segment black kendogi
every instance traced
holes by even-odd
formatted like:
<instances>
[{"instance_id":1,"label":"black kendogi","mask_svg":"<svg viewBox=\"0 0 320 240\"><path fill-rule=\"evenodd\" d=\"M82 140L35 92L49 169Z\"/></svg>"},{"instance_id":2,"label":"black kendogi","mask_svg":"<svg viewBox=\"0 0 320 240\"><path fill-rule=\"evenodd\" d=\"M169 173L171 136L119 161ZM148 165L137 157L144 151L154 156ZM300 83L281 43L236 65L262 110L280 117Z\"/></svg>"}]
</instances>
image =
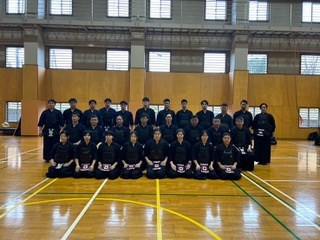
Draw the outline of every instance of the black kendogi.
<instances>
[{"instance_id":1,"label":"black kendogi","mask_svg":"<svg viewBox=\"0 0 320 240\"><path fill-rule=\"evenodd\" d=\"M204 130L202 126L198 125L194 126L190 125L184 129L185 134L185 138L192 146L196 143L200 141L201 132Z\"/></svg>"},{"instance_id":2,"label":"black kendogi","mask_svg":"<svg viewBox=\"0 0 320 240\"><path fill-rule=\"evenodd\" d=\"M48 168L48 172L46 174L47 177L51 178L55 178L59 177L60 178L69 177L73 175L75 166L73 162L69 167L62 166L66 163L67 163L74 158L74 145L71 143L67 141L67 142L63 144L62 142L56 143L53 147L51 153L51 159L53 159L56 164L56 166L51 166Z\"/></svg>"},{"instance_id":3,"label":"black kendogi","mask_svg":"<svg viewBox=\"0 0 320 240\"><path fill-rule=\"evenodd\" d=\"M169 143L170 144L174 141L176 140L176 130L178 129L176 125L170 124L170 126L169 126L165 123L164 125L160 126L160 130L162 134L162 139L163 139Z\"/></svg>"},{"instance_id":4,"label":"black kendogi","mask_svg":"<svg viewBox=\"0 0 320 240\"><path fill-rule=\"evenodd\" d=\"M84 130L85 132L85 127L81 124L79 123L74 126L72 122L63 129L68 132L69 138L69 142L73 143L73 144L78 142L78 141L82 140L83 134Z\"/></svg>"},{"instance_id":5,"label":"black kendogi","mask_svg":"<svg viewBox=\"0 0 320 240\"><path fill-rule=\"evenodd\" d=\"M128 164L128 168L123 168L121 174L121 178L128 179L137 179L141 177L142 177L142 168L140 167L141 168L136 167L136 163L138 165L141 160L143 163L143 148L141 144L137 143L133 145L132 142L129 142L125 143L121 151L121 159L125 161L126 164Z\"/></svg>"},{"instance_id":6,"label":"black kendogi","mask_svg":"<svg viewBox=\"0 0 320 240\"><path fill-rule=\"evenodd\" d=\"M118 116L122 116L123 120L123 126L124 126L128 128L131 126L133 126L133 116L131 112L126 110L125 111L121 111L121 110L117 112L116 111L115 119L114 117L114 122L116 122L117 115Z\"/></svg>"},{"instance_id":7,"label":"black kendogi","mask_svg":"<svg viewBox=\"0 0 320 240\"><path fill-rule=\"evenodd\" d=\"M49 162L51 158L51 152L52 148L55 144L59 142L59 137L60 127L64 127L64 123L62 114L59 110L55 109L51 110L47 109L43 111L41 115L38 123L38 127L45 127L42 129L43 139L43 159Z\"/></svg>"},{"instance_id":8,"label":"black kendogi","mask_svg":"<svg viewBox=\"0 0 320 240\"><path fill-rule=\"evenodd\" d=\"M272 137L276 127L275 125L275 121L272 115L268 113L263 114L261 113L255 116L253 124L254 136L254 143L255 141L254 148L255 158L259 163L260 164L264 165L270 163L271 153L271 137Z\"/></svg>"},{"instance_id":9,"label":"black kendogi","mask_svg":"<svg viewBox=\"0 0 320 240\"><path fill-rule=\"evenodd\" d=\"M157 115L157 117L156 126L160 126L159 127L165 124L166 124L166 117L169 113L172 117L172 123L175 124L176 120L175 112L173 110L169 109L164 109L160 111L159 111Z\"/></svg>"},{"instance_id":10,"label":"black kendogi","mask_svg":"<svg viewBox=\"0 0 320 240\"><path fill-rule=\"evenodd\" d=\"M97 161L101 163L102 165L102 169L104 170L101 170L97 168L95 172L95 177L98 179L106 179L104 178L114 179L118 178L120 174L120 158L121 156L120 145L114 142L111 143L110 146L105 142L99 146L97 153ZM110 170L110 167L116 162L118 163L116 167L112 170Z\"/></svg>"},{"instance_id":11,"label":"black kendogi","mask_svg":"<svg viewBox=\"0 0 320 240\"><path fill-rule=\"evenodd\" d=\"M169 157L169 161L173 163L176 166L176 170L172 169L171 164L168 164L168 170L167 174L169 178L175 178L180 177L191 178L193 177L193 173L191 167L192 165L191 161L192 155L192 148L190 143L184 140L181 143L177 140L170 145ZM187 170L187 166L191 168L188 169Z\"/></svg>"},{"instance_id":12,"label":"black kendogi","mask_svg":"<svg viewBox=\"0 0 320 240\"><path fill-rule=\"evenodd\" d=\"M147 164L147 177L153 179L158 178L160 179L165 177L166 175L166 166L161 166L161 162L165 160L166 157L168 157L169 151L169 146L167 142L165 140L161 139L157 144L153 138L146 143L144 150L144 155L150 159L153 163L153 165L151 166Z\"/></svg>"},{"instance_id":13,"label":"black kendogi","mask_svg":"<svg viewBox=\"0 0 320 240\"><path fill-rule=\"evenodd\" d=\"M101 114L98 110L94 109L93 111L89 109L83 112L82 120L82 124L87 128L91 125L90 121L92 116L97 116L99 123L98 121L98 125L102 126L103 123Z\"/></svg>"},{"instance_id":14,"label":"black kendogi","mask_svg":"<svg viewBox=\"0 0 320 240\"><path fill-rule=\"evenodd\" d=\"M72 115L74 114L78 114L79 118L79 123L83 122L82 121L83 114L81 110L77 108L75 108L72 112L71 108L66 109L63 113L63 118L66 125L70 124L71 122L72 124Z\"/></svg>"},{"instance_id":15,"label":"black kendogi","mask_svg":"<svg viewBox=\"0 0 320 240\"><path fill-rule=\"evenodd\" d=\"M213 127L211 127L206 131L208 132L209 140L212 144L214 147L215 149L218 145L222 144L222 138L223 134L227 131L222 127L221 126L217 129Z\"/></svg>"},{"instance_id":16,"label":"black kendogi","mask_svg":"<svg viewBox=\"0 0 320 240\"><path fill-rule=\"evenodd\" d=\"M236 120L238 117L242 117L244 120L244 124L243 126L247 128L248 128L252 127L253 119L251 112L247 111L240 110L236 112L235 112L233 116L233 124L236 125Z\"/></svg>"},{"instance_id":17,"label":"black kendogi","mask_svg":"<svg viewBox=\"0 0 320 240\"><path fill-rule=\"evenodd\" d=\"M199 121L199 125L201 125L204 129L205 130L209 129L210 128L212 124L212 120L214 117L214 115L212 111L208 110L205 111L205 112L202 110L198 112L197 112L196 116L197 114Z\"/></svg>"},{"instance_id":18,"label":"black kendogi","mask_svg":"<svg viewBox=\"0 0 320 240\"><path fill-rule=\"evenodd\" d=\"M226 128L224 129L229 130L233 128L233 120L231 115L227 114L224 115L221 113L217 115L216 118L219 118L221 122L221 127Z\"/></svg>"},{"instance_id":19,"label":"black kendogi","mask_svg":"<svg viewBox=\"0 0 320 240\"><path fill-rule=\"evenodd\" d=\"M155 125L156 120L155 117L155 113L153 109L149 108L141 108L136 111L135 120L135 125L139 125L140 123L141 115L143 114L147 114L148 118L148 124L153 125Z\"/></svg>"},{"instance_id":20,"label":"black kendogi","mask_svg":"<svg viewBox=\"0 0 320 240\"><path fill-rule=\"evenodd\" d=\"M101 126L105 129L109 129L115 125L114 118L115 120L116 113L115 109L111 108L107 109L104 107L99 110L100 114L101 114L102 122Z\"/></svg>"},{"instance_id":21,"label":"black kendogi","mask_svg":"<svg viewBox=\"0 0 320 240\"><path fill-rule=\"evenodd\" d=\"M94 127L90 125L90 126L85 129L90 131L91 139L92 142L97 145L98 143L106 141L105 140L104 133L104 129L100 126L98 126Z\"/></svg>"},{"instance_id":22,"label":"black kendogi","mask_svg":"<svg viewBox=\"0 0 320 240\"><path fill-rule=\"evenodd\" d=\"M238 164L239 154L239 153L236 147L230 144L227 147L223 144L222 144L218 146L217 147L214 153L214 157L216 162L226 167L226 171L218 166L216 169L217 173L221 179L226 180L228 179L233 180L237 180L241 178L241 171L237 168L233 170L232 171L231 167L236 161Z\"/></svg>"},{"instance_id":23,"label":"black kendogi","mask_svg":"<svg viewBox=\"0 0 320 240\"><path fill-rule=\"evenodd\" d=\"M145 126L143 126L140 124L133 130L137 132L138 136L138 142L143 145L145 145L147 141L153 138L153 128L152 126L148 124Z\"/></svg>"},{"instance_id":24,"label":"black kendogi","mask_svg":"<svg viewBox=\"0 0 320 240\"><path fill-rule=\"evenodd\" d=\"M185 127L190 125L190 121L192 116L193 116L193 113L189 110L188 109L184 110L182 110L182 109L178 111L176 115L176 122L179 127L180 128L184 129Z\"/></svg>"},{"instance_id":25,"label":"black kendogi","mask_svg":"<svg viewBox=\"0 0 320 240\"><path fill-rule=\"evenodd\" d=\"M121 146L122 146L127 142L129 141L130 137L130 129L126 127L122 126L115 126L111 128L111 130L114 134L114 136L113 141L117 143Z\"/></svg>"},{"instance_id":26,"label":"black kendogi","mask_svg":"<svg viewBox=\"0 0 320 240\"><path fill-rule=\"evenodd\" d=\"M93 160L97 160L97 150L96 146L91 140L88 144L84 141L83 141L78 145L76 146L75 153L75 159L78 159L80 167L80 168L79 172L74 171L74 178L82 178L80 177L89 178L93 178L94 176L94 169L93 171L89 171L89 167L93 164Z\"/></svg>"}]
</instances>

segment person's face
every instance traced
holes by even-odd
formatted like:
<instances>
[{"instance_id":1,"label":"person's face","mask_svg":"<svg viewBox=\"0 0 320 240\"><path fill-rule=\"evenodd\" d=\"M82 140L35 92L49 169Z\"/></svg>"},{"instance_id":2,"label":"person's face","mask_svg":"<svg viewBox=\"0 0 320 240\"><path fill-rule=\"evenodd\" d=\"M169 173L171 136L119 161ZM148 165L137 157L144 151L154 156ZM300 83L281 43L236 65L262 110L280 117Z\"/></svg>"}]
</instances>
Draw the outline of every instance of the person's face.
<instances>
[{"instance_id":1,"label":"person's face","mask_svg":"<svg viewBox=\"0 0 320 240\"><path fill-rule=\"evenodd\" d=\"M111 102L107 101L105 103L105 107L110 108L111 104Z\"/></svg>"},{"instance_id":2,"label":"person's face","mask_svg":"<svg viewBox=\"0 0 320 240\"><path fill-rule=\"evenodd\" d=\"M79 116L77 115L72 115L72 122L74 122L75 123L79 121Z\"/></svg>"},{"instance_id":3,"label":"person's face","mask_svg":"<svg viewBox=\"0 0 320 240\"><path fill-rule=\"evenodd\" d=\"M187 103L186 102L182 102L181 105L182 109L184 109L184 111L187 107Z\"/></svg>"},{"instance_id":4,"label":"person's face","mask_svg":"<svg viewBox=\"0 0 320 240\"><path fill-rule=\"evenodd\" d=\"M76 108L77 103L75 101L71 101L69 104L71 108Z\"/></svg>"},{"instance_id":5,"label":"person's face","mask_svg":"<svg viewBox=\"0 0 320 240\"><path fill-rule=\"evenodd\" d=\"M105 138L107 142L112 142L113 138L113 135L108 134L108 136L107 134Z\"/></svg>"},{"instance_id":6,"label":"person's face","mask_svg":"<svg viewBox=\"0 0 320 240\"><path fill-rule=\"evenodd\" d=\"M229 135L225 135L223 138L223 142L225 145L229 145L231 140L231 137Z\"/></svg>"},{"instance_id":7,"label":"person's face","mask_svg":"<svg viewBox=\"0 0 320 240\"><path fill-rule=\"evenodd\" d=\"M221 106L221 112L225 114L226 112L227 114L227 109L229 109L225 106Z\"/></svg>"},{"instance_id":8,"label":"person's face","mask_svg":"<svg viewBox=\"0 0 320 240\"><path fill-rule=\"evenodd\" d=\"M164 101L164 107L165 109L169 109L170 107L170 102L166 101L165 103Z\"/></svg>"},{"instance_id":9,"label":"person's face","mask_svg":"<svg viewBox=\"0 0 320 240\"><path fill-rule=\"evenodd\" d=\"M130 139L131 142L137 142L137 136L135 134L131 134Z\"/></svg>"},{"instance_id":10,"label":"person's face","mask_svg":"<svg viewBox=\"0 0 320 240\"><path fill-rule=\"evenodd\" d=\"M198 118L192 118L190 121L193 126L196 126L198 123L199 122Z\"/></svg>"},{"instance_id":11,"label":"person's face","mask_svg":"<svg viewBox=\"0 0 320 240\"><path fill-rule=\"evenodd\" d=\"M89 142L91 140L91 136L88 132L85 136L84 134L84 137L83 137L85 141Z\"/></svg>"},{"instance_id":12,"label":"person's face","mask_svg":"<svg viewBox=\"0 0 320 240\"><path fill-rule=\"evenodd\" d=\"M121 104L121 110L124 111L125 111L127 106L125 105L127 104Z\"/></svg>"},{"instance_id":13,"label":"person's face","mask_svg":"<svg viewBox=\"0 0 320 240\"><path fill-rule=\"evenodd\" d=\"M240 104L241 108L242 111L243 109L243 111L247 109L247 104L245 102L241 102L241 106Z\"/></svg>"},{"instance_id":14,"label":"person's face","mask_svg":"<svg viewBox=\"0 0 320 240\"><path fill-rule=\"evenodd\" d=\"M90 109L93 109L91 110L95 109L96 105L94 102L91 102L89 105Z\"/></svg>"},{"instance_id":15,"label":"person's face","mask_svg":"<svg viewBox=\"0 0 320 240\"><path fill-rule=\"evenodd\" d=\"M208 103L204 102L200 105L202 106L202 110L207 110L207 104Z\"/></svg>"},{"instance_id":16,"label":"person's face","mask_svg":"<svg viewBox=\"0 0 320 240\"><path fill-rule=\"evenodd\" d=\"M213 126L217 128L220 127L221 123L222 122L218 119L214 119L213 122Z\"/></svg>"},{"instance_id":17,"label":"person's face","mask_svg":"<svg viewBox=\"0 0 320 240\"><path fill-rule=\"evenodd\" d=\"M236 120L236 124L238 128L242 128L244 123L244 121L242 120Z\"/></svg>"},{"instance_id":18,"label":"person's face","mask_svg":"<svg viewBox=\"0 0 320 240\"><path fill-rule=\"evenodd\" d=\"M48 108L52 110L53 109L54 109L56 104L53 102L51 100L48 104Z\"/></svg>"},{"instance_id":19,"label":"person's face","mask_svg":"<svg viewBox=\"0 0 320 240\"><path fill-rule=\"evenodd\" d=\"M166 117L166 123L171 124L172 122L172 117L169 113Z\"/></svg>"},{"instance_id":20,"label":"person's face","mask_svg":"<svg viewBox=\"0 0 320 240\"><path fill-rule=\"evenodd\" d=\"M146 117L142 117L140 120L142 124L147 124L148 120L148 118Z\"/></svg>"},{"instance_id":21,"label":"person's face","mask_svg":"<svg viewBox=\"0 0 320 240\"><path fill-rule=\"evenodd\" d=\"M183 140L184 136L185 135L181 132L178 132L177 135L176 135L178 140Z\"/></svg>"},{"instance_id":22,"label":"person's face","mask_svg":"<svg viewBox=\"0 0 320 240\"><path fill-rule=\"evenodd\" d=\"M143 101L143 106L144 108L148 108L149 104L149 101Z\"/></svg>"},{"instance_id":23,"label":"person's face","mask_svg":"<svg viewBox=\"0 0 320 240\"><path fill-rule=\"evenodd\" d=\"M98 118L94 117L95 118L91 118L90 121L90 122L92 126L96 126L98 123Z\"/></svg>"},{"instance_id":24,"label":"person's face","mask_svg":"<svg viewBox=\"0 0 320 240\"><path fill-rule=\"evenodd\" d=\"M266 105L262 105L261 108L260 108L262 113L266 113L267 110Z\"/></svg>"},{"instance_id":25,"label":"person's face","mask_svg":"<svg viewBox=\"0 0 320 240\"><path fill-rule=\"evenodd\" d=\"M118 126L121 126L123 124L123 120L122 117L118 116L116 119L116 122Z\"/></svg>"},{"instance_id":26,"label":"person's face","mask_svg":"<svg viewBox=\"0 0 320 240\"><path fill-rule=\"evenodd\" d=\"M64 133L60 135L60 141L63 143L67 142L68 138L66 134L65 135Z\"/></svg>"},{"instance_id":27,"label":"person's face","mask_svg":"<svg viewBox=\"0 0 320 240\"><path fill-rule=\"evenodd\" d=\"M157 142L158 141L161 139L161 133L158 131L157 130L154 134L154 138Z\"/></svg>"},{"instance_id":28,"label":"person's face","mask_svg":"<svg viewBox=\"0 0 320 240\"><path fill-rule=\"evenodd\" d=\"M204 142L206 142L208 139L208 135L206 134L202 134L201 136L201 140Z\"/></svg>"}]
</instances>

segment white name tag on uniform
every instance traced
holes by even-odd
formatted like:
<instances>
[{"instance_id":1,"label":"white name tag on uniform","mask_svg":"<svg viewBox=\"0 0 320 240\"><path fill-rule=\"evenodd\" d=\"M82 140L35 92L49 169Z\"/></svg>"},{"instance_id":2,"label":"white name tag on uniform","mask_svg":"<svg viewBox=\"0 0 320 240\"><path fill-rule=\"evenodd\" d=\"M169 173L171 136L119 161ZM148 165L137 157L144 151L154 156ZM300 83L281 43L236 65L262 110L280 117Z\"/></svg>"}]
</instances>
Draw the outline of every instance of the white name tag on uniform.
<instances>
[{"instance_id":1,"label":"white name tag on uniform","mask_svg":"<svg viewBox=\"0 0 320 240\"><path fill-rule=\"evenodd\" d=\"M233 166L229 165L225 165L225 172L228 173L233 173L234 172L231 167Z\"/></svg>"},{"instance_id":2,"label":"white name tag on uniform","mask_svg":"<svg viewBox=\"0 0 320 240\"><path fill-rule=\"evenodd\" d=\"M90 164L88 163L84 164L81 164L80 171L89 171Z\"/></svg>"},{"instance_id":3,"label":"white name tag on uniform","mask_svg":"<svg viewBox=\"0 0 320 240\"><path fill-rule=\"evenodd\" d=\"M185 165L183 164L178 164L176 165L177 169L177 172L182 173L184 173L186 169Z\"/></svg>"},{"instance_id":4,"label":"white name tag on uniform","mask_svg":"<svg viewBox=\"0 0 320 240\"><path fill-rule=\"evenodd\" d=\"M153 164L153 170L160 170L161 168L161 161L154 161Z\"/></svg>"},{"instance_id":5,"label":"white name tag on uniform","mask_svg":"<svg viewBox=\"0 0 320 240\"><path fill-rule=\"evenodd\" d=\"M63 163L60 163L56 165L56 169L61 169L63 167Z\"/></svg>"},{"instance_id":6,"label":"white name tag on uniform","mask_svg":"<svg viewBox=\"0 0 320 240\"><path fill-rule=\"evenodd\" d=\"M209 173L209 164L205 163L201 163L200 165L200 169L201 173Z\"/></svg>"},{"instance_id":7,"label":"white name tag on uniform","mask_svg":"<svg viewBox=\"0 0 320 240\"><path fill-rule=\"evenodd\" d=\"M111 164L102 164L102 169L100 170L105 171L110 171Z\"/></svg>"},{"instance_id":8,"label":"white name tag on uniform","mask_svg":"<svg viewBox=\"0 0 320 240\"><path fill-rule=\"evenodd\" d=\"M127 170L131 170L135 169L135 164L129 164L127 168Z\"/></svg>"}]
</instances>

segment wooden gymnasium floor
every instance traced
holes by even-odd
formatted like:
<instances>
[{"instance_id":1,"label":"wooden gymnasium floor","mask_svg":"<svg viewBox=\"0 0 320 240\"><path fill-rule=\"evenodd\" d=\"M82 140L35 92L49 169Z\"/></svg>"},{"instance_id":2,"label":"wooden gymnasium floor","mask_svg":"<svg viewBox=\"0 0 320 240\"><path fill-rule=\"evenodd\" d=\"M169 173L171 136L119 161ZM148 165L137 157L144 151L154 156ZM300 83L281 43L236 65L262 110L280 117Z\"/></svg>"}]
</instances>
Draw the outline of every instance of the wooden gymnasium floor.
<instances>
[{"instance_id":1,"label":"wooden gymnasium floor","mask_svg":"<svg viewBox=\"0 0 320 240\"><path fill-rule=\"evenodd\" d=\"M244 172L242 180L235 182L231 181L211 180L202 181L181 179L149 180L144 177L138 180L102 180L48 179L44 177L48 165L42 162L41 151L42 139L37 137L29 138L16 138L5 136L0 138L0 239L110 239L114 240L137 239L302 239L320 239L320 148L307 141L279 141L278 145L272 148L272 164L268 166L256 166L254 173Z\"/></svg>"}]
</instances>

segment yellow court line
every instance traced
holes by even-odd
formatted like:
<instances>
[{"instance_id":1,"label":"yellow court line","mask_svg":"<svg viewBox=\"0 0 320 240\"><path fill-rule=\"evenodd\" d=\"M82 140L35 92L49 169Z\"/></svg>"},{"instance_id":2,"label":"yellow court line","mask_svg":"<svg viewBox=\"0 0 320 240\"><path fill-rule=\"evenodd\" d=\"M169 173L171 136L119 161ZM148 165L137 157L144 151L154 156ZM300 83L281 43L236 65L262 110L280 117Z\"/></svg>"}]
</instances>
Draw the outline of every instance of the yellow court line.
<instances>
[{"instance_id":1,"label":"yellow court line","mask_svg":"<svg viewBox=\"0 0 320 240\"><path fill-rule=\"evenodd\" d=\"M157 212L157 240L162 240L162 224L161 213L160 196L160 186L159 179L156 179L156 196Z\"/></svg>"},{"instance_id":2,"label":"yellow court line","mask_svg":"<svg viewBox=\"0 0 320 240\"><path fill-rule=\"evenodd\" d=\"M39 189L35 192L30 195L30 196L26 198L18 204L15 205L8 210L4 212L4 213L0 215L0 219L1 219L13 210L19 206L27 201L34 196L47 187L59 179L57 178L53 179L52 181L48 183L44 186Z\"/></svg>"},{"instance_id":3,"label":"yellow court line","mask_svg":"<svg viewBox=\"0 0 320 240\"><path fill-rule=\"evenodd\" d=\"M172 210L165 208L161 207L161 211L162 210L177 216L185 220L186 220L202 229L215 239L218 240L222 240L218 235L208 228L200 223L184 215ZM97 198L94 200L99 201L112 201L128 203L150 207L154 208L158 207L155 205L142 202L124 199L110 198ZM25 206L26 206L42 204L46 203L50 203L64 201L74 201L87 200L91 198L65 198L63 199L44 200L42 201L32 202L21 204Z\"/></svg>"}]
</instances>

